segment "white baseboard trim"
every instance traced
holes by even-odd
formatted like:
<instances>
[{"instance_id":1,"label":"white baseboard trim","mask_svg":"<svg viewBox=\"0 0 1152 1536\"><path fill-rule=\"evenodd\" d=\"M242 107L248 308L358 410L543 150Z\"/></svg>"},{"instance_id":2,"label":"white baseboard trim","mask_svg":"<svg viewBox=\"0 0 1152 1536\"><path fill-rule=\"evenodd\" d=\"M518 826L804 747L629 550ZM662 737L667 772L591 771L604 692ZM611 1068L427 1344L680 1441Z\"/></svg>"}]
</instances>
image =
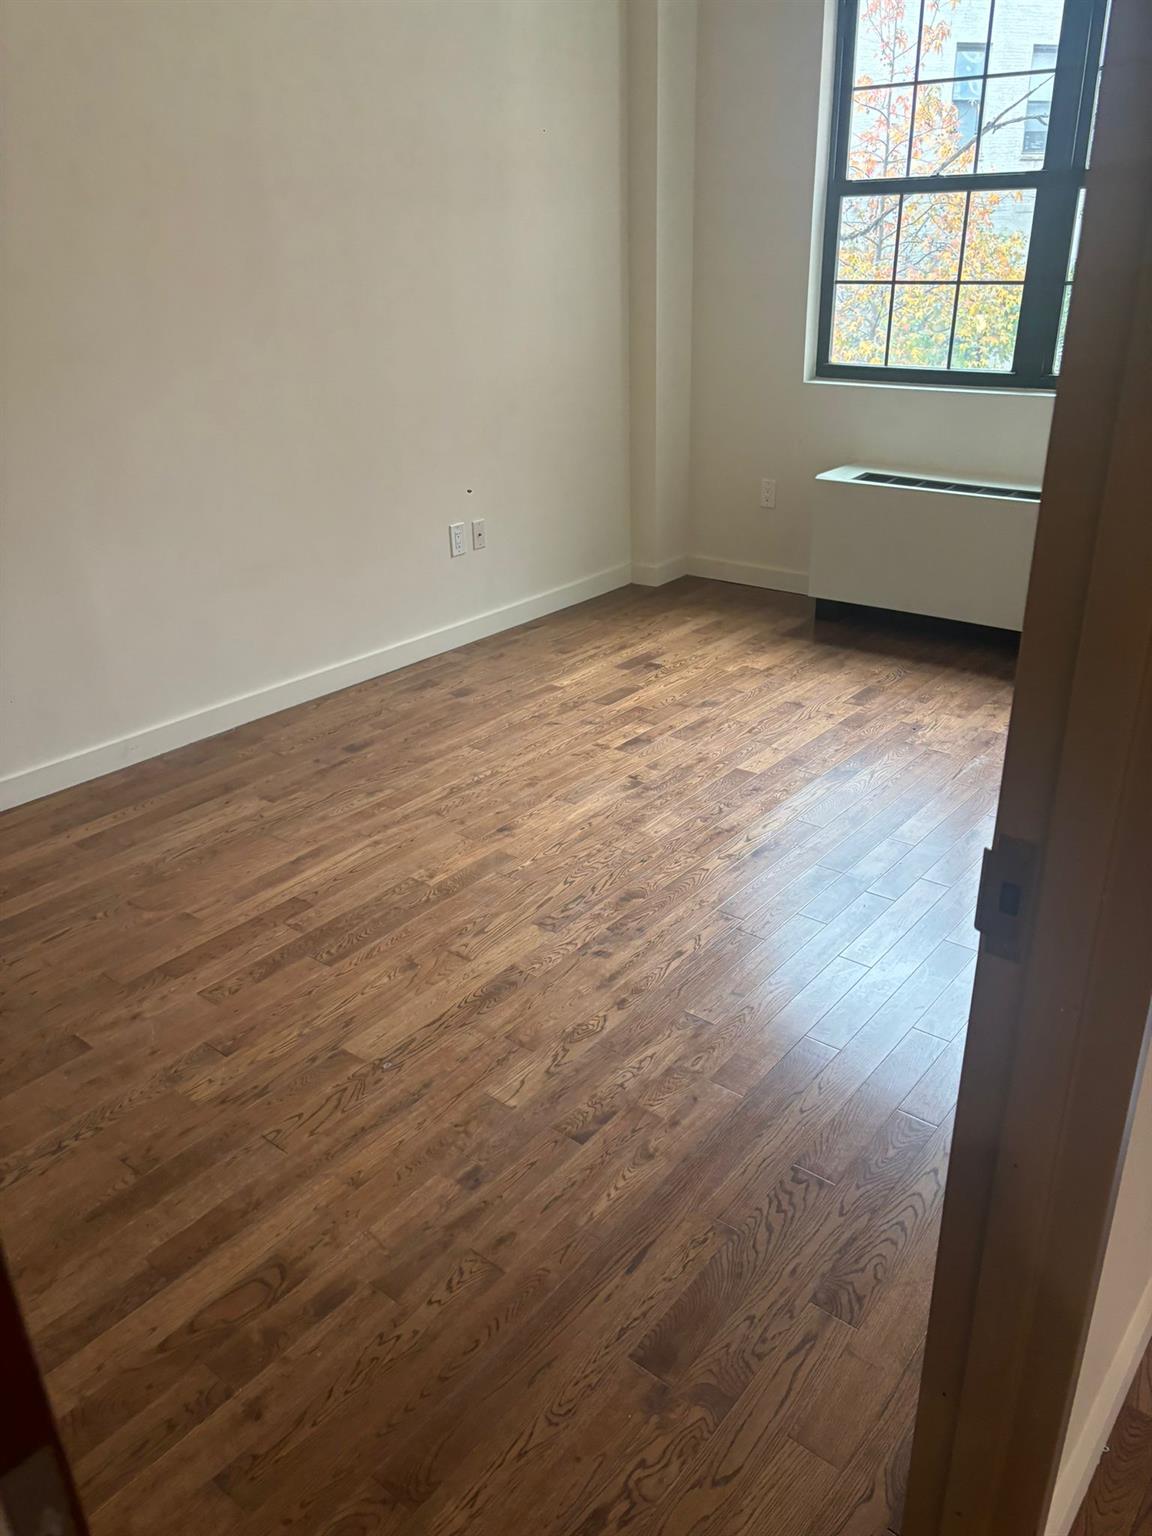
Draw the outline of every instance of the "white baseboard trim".
<instances>
[{"instance_id":1,"label":"white baseboard trim","mask_svg":"<svg viewBox=\"0 0 1152 1536\"><path fill-rule=\"evenodd\" d=\"M379 676L627 585L633 577L627 562L435 630L387 645L377 650L201 709L109 742L0 778L0 810L8 809L296 705Z\"/></svg>"},{"instance_id":2,"label":"white baseboard trim","mask_svg":"<svg viewBox=\"0 0 1152 1536\"><path fill-rule=\"evenodd\" d=\"M662 585L689 574L690 559L685 556L655 564L632 562L632 581L639 585L654 587Z\"/></svg>"},{"instance_id":3,"label":"white baseboard trim","mask_svg":"<svg viewBox=\"0 0 1152 1536\"><path fill-rule=\"evenodd\" d=\"M1152 1339L1152 1283L1150 1279L1110 1366L1085 1417L1082 1427L1074 1442L1066 1445L1043 1536L1067 1536L1073 1525L1137 1369Z\"/></svg>"},{"instance_id":4,"label":"white baseboard trim","mask_svg":"<svg viewBox=\"0 0 1152 1536\"><path fill-rule=\"evenodd\" d=\"M787 592L806 594L809 589L808 572L754 563L719 559L700 555L692 555L687 562L689 573L696 576Z\"/></svg>"}]
</instances>

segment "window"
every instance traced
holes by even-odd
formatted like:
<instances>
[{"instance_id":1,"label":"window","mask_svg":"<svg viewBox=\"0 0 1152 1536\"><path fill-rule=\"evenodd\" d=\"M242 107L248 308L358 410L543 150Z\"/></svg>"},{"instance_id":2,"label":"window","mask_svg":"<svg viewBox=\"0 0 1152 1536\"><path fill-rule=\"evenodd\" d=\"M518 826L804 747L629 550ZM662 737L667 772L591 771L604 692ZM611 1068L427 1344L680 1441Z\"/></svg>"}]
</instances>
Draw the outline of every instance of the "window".
<instances>
[{"instance_id":1,"label":"window","mask_svg":"<svg viewBox=\"0 0 1152 1536\"><path fill-rule=\"evenodd\" d=\"M820 377L972 386L1052 388L1059 370L1106 19L1106 0L840 0L832 150L823 254L817 372Z\"/></svg>"}]
</instances>

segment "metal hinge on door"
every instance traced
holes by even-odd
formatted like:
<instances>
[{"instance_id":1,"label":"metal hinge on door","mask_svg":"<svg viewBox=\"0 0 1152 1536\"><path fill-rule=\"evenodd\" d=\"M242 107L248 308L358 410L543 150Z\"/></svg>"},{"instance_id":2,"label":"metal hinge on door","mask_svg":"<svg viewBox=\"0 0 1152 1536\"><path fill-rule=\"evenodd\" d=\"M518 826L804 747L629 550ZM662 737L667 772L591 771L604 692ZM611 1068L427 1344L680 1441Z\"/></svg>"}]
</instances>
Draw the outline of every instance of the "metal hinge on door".
<instances>
[{"instance_id":1,"label":"metal hinge on door","mask_svg":"<svg viewBox=\"0 0 1152 1536\"><path fill-rule=\"evenodd\" d=\"M995 840L993 847L985 850L974 924L983 937L985 949L1001 958L1019 962L1023 952L1024 938L1031 921L1038 856L1037 844L1026 840L1002 835Z\"/></svg>"}]
</instances>

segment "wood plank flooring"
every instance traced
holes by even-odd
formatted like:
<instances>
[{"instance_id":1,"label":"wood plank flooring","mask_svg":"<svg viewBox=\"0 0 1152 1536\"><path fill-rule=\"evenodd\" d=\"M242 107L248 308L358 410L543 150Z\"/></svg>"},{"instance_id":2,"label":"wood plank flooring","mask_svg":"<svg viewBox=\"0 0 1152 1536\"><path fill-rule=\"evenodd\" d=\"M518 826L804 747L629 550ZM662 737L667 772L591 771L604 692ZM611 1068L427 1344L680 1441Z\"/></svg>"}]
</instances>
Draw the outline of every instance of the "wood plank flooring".
<instances>
[{"instance_id":1,"label":"wood plank flooring","mask_svg":"<svg viewBox=\"0 0 1152 1536\"><path fill-rule=\"evenodd\" d=\"M1145 1355L1133 1381L1070 1536L1149 1536L1152 1531L1152 1348Z\"/></svg>"},{"instance_id":2,"label":"wood plank flooring","mask_svg":"<svg viewBox=\"0 0 1152 1536\"><path fill-rule=\"evenodd\" d=\"M991 643L849 625L814 630L808 600L688 579L654 592L629 589L9 813L0 820L4 1027L0 1226L96 1536L269 1533L632 1536L867 1536L897 1528L975 948L971 924L980 852L991 833L1013 658Z\"/></svg>"}]
</instances>

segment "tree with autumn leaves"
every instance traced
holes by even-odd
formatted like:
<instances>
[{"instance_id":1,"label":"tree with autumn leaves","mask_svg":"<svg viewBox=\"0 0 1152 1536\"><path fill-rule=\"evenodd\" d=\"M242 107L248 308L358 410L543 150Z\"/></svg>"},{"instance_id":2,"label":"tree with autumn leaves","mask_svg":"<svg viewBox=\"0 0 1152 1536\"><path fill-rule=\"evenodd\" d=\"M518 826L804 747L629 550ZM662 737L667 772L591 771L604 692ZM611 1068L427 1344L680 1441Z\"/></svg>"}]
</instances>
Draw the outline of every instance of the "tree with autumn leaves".
<instances>
[{"instance_id":1,"label":"tree with autumn leaves","mask_svg":"<svg viewBox=\"0 0 1152 1536\"><path fill-rule=\"evenodd\" d=\"M947 366L953 327L952 368L1006 372L1012 364L1034 193L1021 191L948 191L946 185L939 191L904 194L876 192L843 199L839 235L832 361L869 365L893 367L940 368ZM857 75L853 95L848 174L850 179L878 183L897 176L941 177L973 170L976 158L976 110L963 114L952 83L911 85L919 55L921 80L963 73L944 58L959 0L926 0L921 41L917 36L921 7L906 0L862 0L858 20ZM1029 103L1041 86L1028 79L1017 82L1010 101L985 111L980 136L982 164L994 159L996 143L1039 115ZM896 285L889 328L889 297L895 262ZM973 72L976 102L982 61Z\"/></svg>"}]
</instances>

